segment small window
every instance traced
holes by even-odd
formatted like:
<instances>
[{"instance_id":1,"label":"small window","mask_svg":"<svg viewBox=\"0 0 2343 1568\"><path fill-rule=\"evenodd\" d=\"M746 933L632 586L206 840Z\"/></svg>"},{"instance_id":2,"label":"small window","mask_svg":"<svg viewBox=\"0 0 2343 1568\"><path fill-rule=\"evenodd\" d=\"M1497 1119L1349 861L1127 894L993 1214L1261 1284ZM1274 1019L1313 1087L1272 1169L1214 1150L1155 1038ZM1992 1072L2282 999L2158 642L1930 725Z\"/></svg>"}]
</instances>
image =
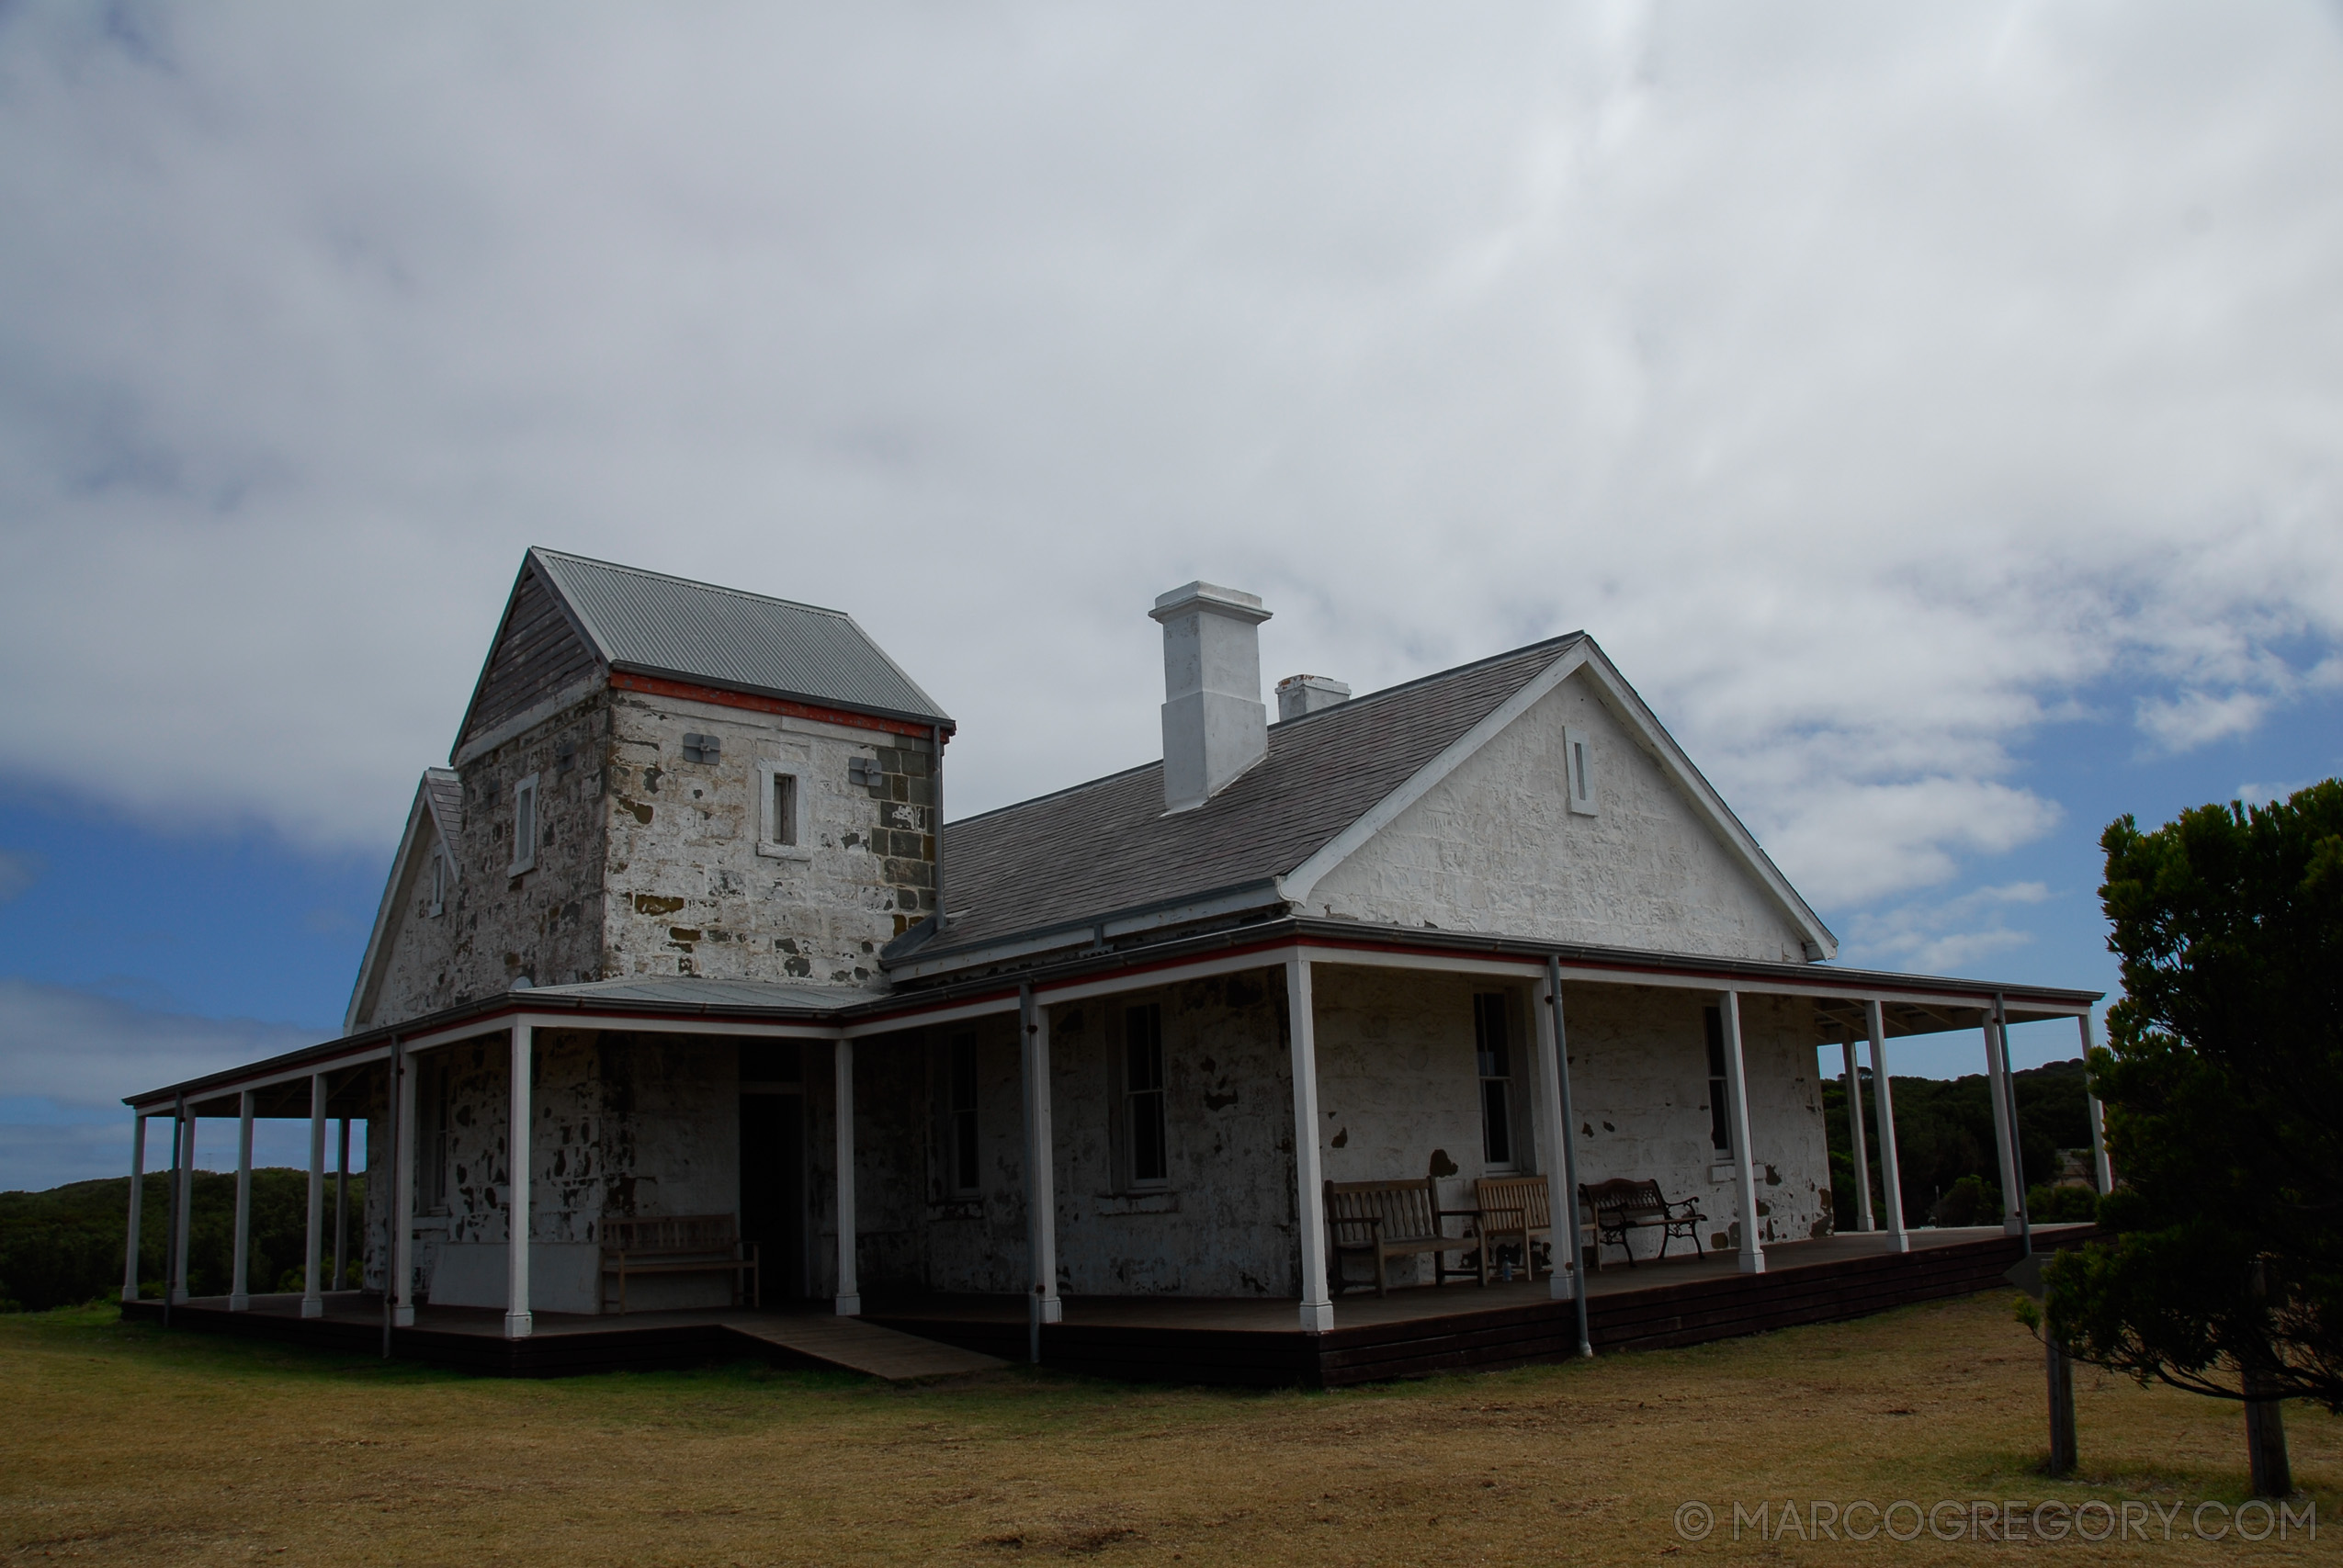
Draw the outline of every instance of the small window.
<instances>
[{"instance_id":1,"label":"small window","mask_svg":"<svg viewBox=\"0 0 2343 1568\"><path fill-rule=\"evenodd\" d=\"M1569 810L1577 815L1597 815L1595 772L1590 742L1585 732L1574 727L1566 727L1564 733L1566 787Z\"/></svg>"},{"instance_id":2,"label":"small window","mask_svg":"<svg viewBox=\"0 0 2343 1568\"><path fill-rule=\"evenodd\" d=\"M1709 1077L1708 1089L1712 1143L1715 1156L1721 1160L1730 1156L1731 1148L1727 1070L1721 1009L1710 1007L1703 1010Z\"/></svg>"},{"instance_id":3,"label":"small window","mask_svg":"<svg viewBox=\"0 0 2343 1568\"><path fill-rule=\"evenodd\" d=\"M721 743L719 735L686 732L682 737L681 758L686 763L715 764L721 761Z\"/></svg>"},{"instance_id":4,"label":"small window","mask_svg":"<svg viewBox=\"0 0 2343 1568\"><path fill-rule=\"evenodd\" d=\"M1484 1161L1489 1168L1509 1168L1514 1161L1508 1005L1502 993L1481 993L1474 998L1477 1054L1484 1133Z\"/></svg>"},{"instance_id":5,"label":"small window","mask_svg":"<svg viewBox=\"0 0 2343 1568\"><path fill-rule=\"evenodd\" d=\"M510 870L515 875L533 869L538 836L538 775L531 774L518 783L515 789L515 833L514 856Z\"/></svg>"},{"instance_id":6,"label":"small window","mask_svg":"<svg viewBox=\"0 0 2343 1568\"><path fill-rule=\"evenodd\" d=\"M435 919L445 914L449 867L447 856L444 847L435 846L431 853L428 870L428 914Z\"/></svg>"},{"instance_id":7,"label":"small window","mask_svg":"<svg viewBox=\"0 0 2343 1568\"><path fill-rule=\"evenodd\" d=\"M953 1191L963 1194L977 1192L980 1187L978 1058L976 1035L971 1032L953 1036L947 1051L948 1100L947 1165Z\"/></svg>"},{"instance_id":8,"label":"small window","mask_svg":"<svg viewBox=\"0 0 2343 1568\"><path fill-rule=\"evenodd\" d=\"M798 767L787 762L761 761L756 765L762 797L757 849L759 853L796 859L806 858L798 847L808 840L805 791Z\"/></svg>"},{"instance_id":9,"label":"small window","mask_svg":"<svg viewBox=\"0 0 2343 1568\"><path fill-rule=\"evenodd\" d=\"M770 806L770 841L783 846L794 846L798 841L798 779L793 774L776 773L771 775L772 795Z\"/></svg>"},{"instance_id":10,"label":"small window","mask_svg":"<svg viewBox=\"0 0 2343 1568\"><path fill-rule=\"evenodd\" d=\"M1168 1142L1160 1005L1152 1003L1127 1009L1125 1013L1124 1119L1127 1135L1128 1184L1134 1187L1160 1185L1168 1181Z\"/></svg>"}]
</instances>

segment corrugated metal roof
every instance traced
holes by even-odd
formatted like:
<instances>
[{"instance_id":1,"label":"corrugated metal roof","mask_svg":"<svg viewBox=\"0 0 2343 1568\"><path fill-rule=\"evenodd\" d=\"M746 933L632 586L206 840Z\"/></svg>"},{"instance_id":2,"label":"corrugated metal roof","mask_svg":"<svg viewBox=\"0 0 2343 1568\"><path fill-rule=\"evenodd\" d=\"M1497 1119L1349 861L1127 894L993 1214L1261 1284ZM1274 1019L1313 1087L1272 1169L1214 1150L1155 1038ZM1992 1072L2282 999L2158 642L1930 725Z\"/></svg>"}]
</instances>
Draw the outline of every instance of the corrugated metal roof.
<instances>
[{"instance_id":1,"label":"corrugated metal roof","mask_svg":"<svg viewBox=\"0 0 2343 1568\"><path fill-rule=\"evenodd\" d=\"M605 661L617 668L928 722L952 723L948 716L846 614L536 547L530 554L566 603Z\"/></svg>"},{"instance_id":2,"label":"corrugated metal roof","mask_svg":"<svg viewBox=\"0 0 2343 1568\"><path fill-rule=\"evenodd\" d=\"M923 945L939 953L1265 881L1293 870L1574 646L1583 634L1573 634L1353 700L1270 728L1265 759L1200 808L1165 816L1160 761L945 827L945 859L950 919L943 942Z\"/></svg>"}]
</instances>

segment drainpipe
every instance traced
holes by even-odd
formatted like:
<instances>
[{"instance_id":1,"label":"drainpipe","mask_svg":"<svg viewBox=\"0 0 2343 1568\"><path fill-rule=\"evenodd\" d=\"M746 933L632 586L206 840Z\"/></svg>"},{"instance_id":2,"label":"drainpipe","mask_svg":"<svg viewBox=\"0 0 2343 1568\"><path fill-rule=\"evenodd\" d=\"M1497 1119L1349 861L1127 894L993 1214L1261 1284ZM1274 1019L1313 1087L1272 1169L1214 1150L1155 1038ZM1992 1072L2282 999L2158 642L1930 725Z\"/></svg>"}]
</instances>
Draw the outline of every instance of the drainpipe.
<instances>
[{"instance_id":1,"label":"drainpipe","mask_svg":"<svg viewBox=\"0 0 2343 1568\"><path fill-rule=\"evenodd\" d=\"M2005 999L2001 993L1995 994L1993 1007L1994 1028L2002 1066L2002 1077L2009 1134L2011 1168L2015 1176L2016 1212L2020 1226L2021 1257L2031 1257L2033 1253L2023 1164L2022 1141L2014 1086L2015 1074L2007 1041Z\"/></svg>"},{"instance_id":2,"label":"drainpipe","mask_svg":"<svg viewBox=\"0 0 2343 1568\"><path fill-rule=\"evenodd\" d=\"M400 1179L400 1085L404 1065L403 1043L394 1037L388 1066L389 1136L389 1161L390 1179L386 1191L386 1247L381 1346L381 1357L387 1360L391 1355L392 1326L397 1293L397 1199ZM373 1170L369 1165L369 1190L373 1184Z\"/></svg>"}]
</instances>

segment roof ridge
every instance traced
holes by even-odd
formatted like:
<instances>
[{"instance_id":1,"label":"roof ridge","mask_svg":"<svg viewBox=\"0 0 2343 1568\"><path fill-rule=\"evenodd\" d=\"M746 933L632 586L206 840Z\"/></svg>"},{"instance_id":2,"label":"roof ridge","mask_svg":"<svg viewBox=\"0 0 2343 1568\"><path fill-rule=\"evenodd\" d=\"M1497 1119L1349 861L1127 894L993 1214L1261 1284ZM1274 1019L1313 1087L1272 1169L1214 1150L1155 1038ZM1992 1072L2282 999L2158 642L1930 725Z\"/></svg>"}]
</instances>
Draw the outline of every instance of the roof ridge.
<instances>
[{"instance_id":1,"label":"roof ridge","mask_svg":"<svg viewBox=\"0 0 2343 1568\"><path fill-rule=\"evenodd\" d=\"M553 549L532 545L530 552L550 560L583 565L640 578L652 579L755 603L776 604L848 621L853 618L849 612L744 590Z\"/></svg>"},{"instance_id":2,"label":"roof ridge","mask_svg":"<svg viewBox=\"0 0 2343 1568\"><path fill-rule=\"evenodd\" d=\"M1453 678L1545 649L1556 649L1589 637L1580 629L1506 650L1365 694L1295 718L1280 720L1267 726L1271 730L1285 728L1330 715L1349 711L1434 682ZM997 807L943 824L947 830L1099 787L1162 766L1160 758Z\"/></svg>"}]
</instances>

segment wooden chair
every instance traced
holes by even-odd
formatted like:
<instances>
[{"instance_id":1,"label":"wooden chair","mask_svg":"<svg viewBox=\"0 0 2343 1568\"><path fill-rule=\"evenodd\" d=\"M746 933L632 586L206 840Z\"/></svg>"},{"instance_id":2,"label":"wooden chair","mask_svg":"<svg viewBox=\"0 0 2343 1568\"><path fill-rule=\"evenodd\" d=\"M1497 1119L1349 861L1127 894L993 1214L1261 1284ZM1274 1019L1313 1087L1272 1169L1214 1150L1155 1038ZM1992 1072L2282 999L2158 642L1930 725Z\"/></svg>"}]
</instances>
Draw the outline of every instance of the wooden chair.
<instances>
[{"instance_id":1,"label":"wooden chair","mask_svg":"<svg viewBox=\"0 0 2343 1568\"><path fill-rule=\"evenodd\" d=\"M1512 1238L1519 1237L1525 1273L1530 1280L1537 1278L1534 1241L1551 1242L1550 1184L1546 1176L1528 1177L1485 1177L1475 1181L1476 1202L1479 1211L1478 1232L1490 1250ZM1581 1258L1595 1255L1599 1268L1599 1234L1591 1213L1582 1200L1579 1222ZM1485 1269L1494 1270L1494 1259L1485 1259Z\"/></svg>"},{"instance_id":2,"label":"wooden chair","mask_svg":"<svg viewBox=\"0 0 2343 1568\"><path fill-rule=\"evenodd\" d=\"M738 1236L734 1214L640 1217L605 1217L602 1222L601 1305L609 1308L610 1280L616 1279L617 1314L627 1313L627 1287L629 1277L721 1272L731 1277L732 1304L738 1306L745 1293L752 1304L761 1306L759 1247L742 1247Z\"/></svg>"},{"instance_id":3,"label":"wooden chair","mask_svg":"<svg viewBox=\"0 0 2343 1568\"><path fill-rule=\"evenodd\" d=\"M1579 1188L1583 1201L1593 1213L1600 1245L1605 1243L1622 1246L1631 1268L1636 1266L1628 1236L1639 1229L1658 1229L1663 1236L1657 1257L1664 1257L1670 1237L1692 1239L1697 1252L1705 1252L1696 1226L1707 1221L1690 1200L1672 1203L1665 1199L1656 1180L1613 1179Z\"/></svg>"},{"instance_id":4,"label":"wooden chair","mask_svg":"<svg viewBox=\"0 0 2343 1568\"><path fill-rule=\"evenodd\" d=\"M1432 1258L1435 1287L1450 1278L1475 1278L1487 1284L1485 1259L1452 1268L1443 1260L1448 1253L1482 1253L1483 1245L1468 1225L1465 1235L1443 1235L1443 1223L1446 1218L1474 1218L1477 1210L1442 1210L1435 1178L1429 1176L1410 1180L1325 1182L1324 1196L1329 1241L1333 1255L1330 1285L1335 1295L1349 1288L1342 1276L1342 1259L1354 1254L1372 1258L1376 1294L1387 1295L1387 1261L1397 1258L1429 1255Z\"/></svg>"}]
</instances>

